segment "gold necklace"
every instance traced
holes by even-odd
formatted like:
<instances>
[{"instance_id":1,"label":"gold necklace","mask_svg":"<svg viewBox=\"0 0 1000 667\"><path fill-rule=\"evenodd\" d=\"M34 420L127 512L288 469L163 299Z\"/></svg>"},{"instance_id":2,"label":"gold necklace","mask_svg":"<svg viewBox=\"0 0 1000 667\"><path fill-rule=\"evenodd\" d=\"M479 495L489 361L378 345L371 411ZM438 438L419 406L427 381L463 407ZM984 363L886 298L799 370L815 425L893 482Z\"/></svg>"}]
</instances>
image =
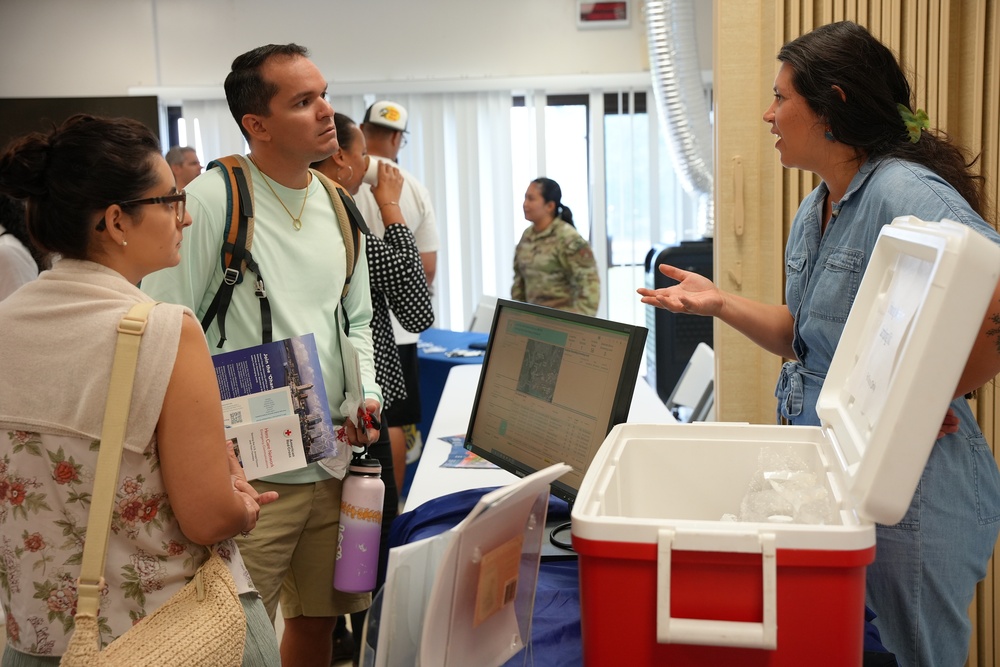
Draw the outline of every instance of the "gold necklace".
<instances>
[{"instance_id":1,"label":"gold necklace","mask_svg":"<svg viewBox=\"0 0 1000 667\"><path fill-rule=\"evenodd\" d=\"M257 164L252 155L247 155L258 169L263 177L266 185L292 220L292 226L297 232L302 228L301 216L303 215L305 206L309 196L309 184L311 181L311 173L309 174L307 182L306 191L298 216L294 216L271 185L269 177L263 172Z\"/></svg>"}]
</instances>

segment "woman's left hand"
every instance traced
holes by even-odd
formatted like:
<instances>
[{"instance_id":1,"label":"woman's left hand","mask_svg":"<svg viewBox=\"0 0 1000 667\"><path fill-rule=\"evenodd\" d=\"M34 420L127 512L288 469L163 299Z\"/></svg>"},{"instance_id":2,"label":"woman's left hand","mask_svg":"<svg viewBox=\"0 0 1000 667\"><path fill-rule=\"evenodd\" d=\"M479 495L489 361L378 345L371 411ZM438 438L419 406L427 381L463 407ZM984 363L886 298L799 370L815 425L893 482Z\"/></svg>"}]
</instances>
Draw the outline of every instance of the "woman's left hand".
<instances>
[{"instance_id":1,"label":"woman's left hand","mask_svg":"<svg viewBox=\"0 0 1000 667\"><path fill-rule=\"evenodd\" d=\"M260 494L247 480L244 471L235 453L232 440L227 440L227 450L230 472L234 493L240 495L245 507L246 515L243 527L241 532L246 535L254 528L259 518L261 507L278 499L278 492L270 491Z\"/></svg>"},{"instance_id":2,"label":"woman's left hand","mask_svg":"<svg viewBox=\"0 0 1000 667\"><path fill-rule=\"evenodd\" d=\"M954 411L949 407L937 436L938 440L948 434L952 434L958 432L960 420Z\"/></svg>"}]
</instances>

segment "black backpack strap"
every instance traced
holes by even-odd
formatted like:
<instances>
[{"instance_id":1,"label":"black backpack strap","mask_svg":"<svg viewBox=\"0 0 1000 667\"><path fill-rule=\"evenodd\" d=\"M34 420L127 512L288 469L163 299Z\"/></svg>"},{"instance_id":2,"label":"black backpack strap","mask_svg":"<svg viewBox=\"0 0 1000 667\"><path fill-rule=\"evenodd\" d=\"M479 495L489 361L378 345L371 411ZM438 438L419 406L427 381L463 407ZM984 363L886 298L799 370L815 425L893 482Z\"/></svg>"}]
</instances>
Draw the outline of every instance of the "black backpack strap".
<instances>
[{"instance_id":1,"label":"black backpack strap","mask_svg":"<svg viewBox=\"0 0 1000 667\"><path fill-rule=\"evenodd\" d=\"M338 191L341 199L349 218L353 242L356 247L360 244L360 236L372 234L371 233L361 213L352 197L346 190L341 187ZM356 265L357 258L354 260Z\"/></svg>"},{"instance_id":2,"label":"black backpack strap","mask_svg":"<svg viewBox=\"0 0 1000 667\"><path fill-rule=\"evenodd\" d=\"M235 286L241 283L245 269L251 270L256 275L255 292L260 304L262 327L262 342L270 342L272 338L271 313L261 272L251 253L254 217L253 196L251 173L246 159L240 155L232 155L211 161L207 168L222 168L227 194L226 224L221 252L221 260L224 277L219 289L201 321L202 327L206 332L213 319L217 318L220 334L219 349L225 344L225 319Z\"/></svg>"},{"instance_id":3,"label":"black backpack strap","mask_svg":"<svg viewBox=\"0 0 1000 667\"><path fill-rule=\"evenodd\" d=\"M352 263L350 269L347 274L342 298L346 296L349 290L353 274L353 270L357 263L361 235L370 233L367 226L351 195L344 189L338 185L338 194L347 217L347 226L341 221L342 232L346 232L345 241L346 245L348 236L353 246L353 256L349 255L349 259Z\"/></svg>"},{"instance_id":4,"label":"black backpack strap","mask_svg":"<svg viewBox=\"0 0 1000 667\"><path fill-rule=\"evenodd\" d=\"M370 231L361 213L351 195L343 187L338 185L338 192L347 212L355 234L369 234Z\"/></svg>"}]
</instances>

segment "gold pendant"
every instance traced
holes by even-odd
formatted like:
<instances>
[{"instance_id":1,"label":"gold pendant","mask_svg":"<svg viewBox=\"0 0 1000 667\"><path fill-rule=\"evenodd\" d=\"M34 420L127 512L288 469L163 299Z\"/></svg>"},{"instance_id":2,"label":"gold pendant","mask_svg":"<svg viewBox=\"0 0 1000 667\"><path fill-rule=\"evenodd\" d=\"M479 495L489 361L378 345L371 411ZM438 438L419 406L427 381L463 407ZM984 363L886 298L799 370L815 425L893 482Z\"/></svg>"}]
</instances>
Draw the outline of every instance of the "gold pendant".
<instances>
[{"instance_id":1,"label":"gold pendant","mask_svg":"<svg viewBox=\"0 0 1000 667\"><path fill-rule=\"evenodd\" d=\"M302 224L302 223L300 219L296 218L292 220L292 221L293 228L297 231L301 230Z\"/></svg>"}]
</instances>

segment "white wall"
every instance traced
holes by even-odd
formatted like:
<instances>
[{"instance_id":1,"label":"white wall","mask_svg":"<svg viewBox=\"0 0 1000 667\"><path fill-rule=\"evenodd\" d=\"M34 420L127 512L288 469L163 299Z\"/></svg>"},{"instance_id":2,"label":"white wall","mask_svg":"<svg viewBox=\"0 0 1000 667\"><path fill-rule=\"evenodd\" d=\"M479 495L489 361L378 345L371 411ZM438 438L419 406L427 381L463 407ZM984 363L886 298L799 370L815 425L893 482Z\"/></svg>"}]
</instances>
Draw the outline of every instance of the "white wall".
<instances>
[{"instance_id":1,"label":"white wall","mask_svg":"<svg viewBox=\"0 0 1000 667\"><path fill-rule=\"evenodd\" d=\"M466 92L479 90L574 92L639 89L649 86L648 59L641 0L630 0L631 24L627 28L579 29L576 22L577 0L0 0L0 98L158 95L161 105L223 98L222 83L235 56L261 44L295 42L308 47L314 60L330 82L331 96ZM711 73L712 2L708 0L674 0L694 4L700 66ZM434 199L440 231L461 217L442 193L445 186L440 182ZM459 329L465 319L461 306L453 323ZM442 250L438 262L446 264L449 250ZM222 122L235 134L224 112Z\"/></svg>"},{"instance_id":2,"label":"white wall","mask_svg":"<svg viewBox=\"0 0 1000 667\"><path fill-rule=\"evenodd\" d=\"M631 73L649 70L640 1L633 0L631 26L620 29L578 29L572 0L0 0L0 97L126 96L133 88L220 87L234 56L261 44L295 42L308 47L336 94L337 83L382 81L483 80L498 78ZM700 51L710 53L711 3L700 0L698 6Z\"/></svg>"}]
</instances>

